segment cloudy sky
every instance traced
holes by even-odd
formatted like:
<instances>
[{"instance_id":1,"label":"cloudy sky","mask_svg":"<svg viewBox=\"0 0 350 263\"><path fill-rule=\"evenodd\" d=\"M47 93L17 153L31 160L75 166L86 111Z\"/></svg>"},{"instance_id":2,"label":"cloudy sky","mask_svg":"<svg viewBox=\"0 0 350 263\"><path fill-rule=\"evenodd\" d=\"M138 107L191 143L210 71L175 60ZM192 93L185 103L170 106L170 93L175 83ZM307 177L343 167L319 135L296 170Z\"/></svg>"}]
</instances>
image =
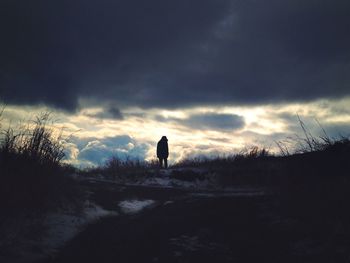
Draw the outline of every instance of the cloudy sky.
<instances>
[{"instance_id":1,"label":"cloudy sky","mask_svg":"<svg viewBox=\"0 0 350 263\"><path fill-rule=\"evenodd\" d=\"M316 135L320 132L316 118L331 136L350 135L350 2L346 0L273 0L264 1L250 0L123 0L58 0L1 0L0 5L0 99L6 106L2 121L4 126L28 119L45 110L52 111L59 125L73 135L67 146L67 157L70 162L79 165L101 164L112 155L151 159L155 157L155 145L162 135L168 136L172 162L188 156L228 154L253 145L260 145L275 150L275 142L300 133L296 114L300 115Z\"/></svg>"}]
</instances>

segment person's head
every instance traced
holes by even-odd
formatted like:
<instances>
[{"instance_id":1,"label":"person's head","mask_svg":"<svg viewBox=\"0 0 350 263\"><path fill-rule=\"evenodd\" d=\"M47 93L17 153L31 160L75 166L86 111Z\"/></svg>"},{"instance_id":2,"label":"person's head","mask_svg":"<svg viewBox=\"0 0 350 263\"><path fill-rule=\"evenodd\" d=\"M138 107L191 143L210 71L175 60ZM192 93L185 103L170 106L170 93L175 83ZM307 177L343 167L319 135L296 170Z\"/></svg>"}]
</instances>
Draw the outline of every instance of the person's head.
<instances>
[{"instance_id":1,"label":"person's head","mask_svg":"<svg viewBox=\"0 0 350 263\"><path fill-rule=\"evenodd\" d=\"M162 136L161 140L165 141L169 141L168 140L166 136Z\"/></svg>"}]
</instances>

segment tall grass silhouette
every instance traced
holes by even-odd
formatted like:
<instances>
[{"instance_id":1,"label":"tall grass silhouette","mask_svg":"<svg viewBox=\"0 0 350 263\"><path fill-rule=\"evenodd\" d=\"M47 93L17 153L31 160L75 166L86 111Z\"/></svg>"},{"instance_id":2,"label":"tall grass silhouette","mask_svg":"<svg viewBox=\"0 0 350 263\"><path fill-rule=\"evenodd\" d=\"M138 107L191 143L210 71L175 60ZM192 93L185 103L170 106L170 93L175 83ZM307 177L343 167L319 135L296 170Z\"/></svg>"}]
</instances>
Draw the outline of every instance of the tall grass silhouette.
<instances>
[{"instance_id":1,"label":"tall grass silhouette","mask_svg":"<svg viewBox=\"0 0 350 263\"><path fill-rule=\"evenodd\" d=\"M67 167L62 162L64 157L65 143L68 138L63 136L63 131L53 127L53 122L50 113L43 113L27 124L16 127L9 127L5 129L1 125L0 160L0 179L2 182L0 186L0 205L4 207L8 210L17 211L18 209L37 210L50 210L67 204L66 200L73 200L76 196L73 190L75 183L72 179L67 176Z\"/></svg>"}]
</instances>

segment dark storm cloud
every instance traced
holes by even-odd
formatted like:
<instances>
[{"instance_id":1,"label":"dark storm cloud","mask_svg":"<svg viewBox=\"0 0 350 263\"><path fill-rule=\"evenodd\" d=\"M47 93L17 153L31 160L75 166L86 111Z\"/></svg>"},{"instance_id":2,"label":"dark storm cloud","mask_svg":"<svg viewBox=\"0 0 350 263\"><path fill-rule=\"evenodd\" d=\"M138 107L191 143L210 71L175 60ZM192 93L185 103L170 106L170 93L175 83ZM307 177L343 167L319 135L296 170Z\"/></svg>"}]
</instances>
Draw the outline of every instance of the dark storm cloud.
<instances>
[{"instance_id":1,"label":"dark storm cloud","mask_svg":"<svg viewBox=\"0 0 350 263\"><path fill-rule=\"evenodd\" d=\"M114 107L108 107L108 108L103 110L103 111L93 114L86 114L87 116L100 119L108 119L119 120L123 120L124 118L123 114L122 113L118 108Z\"/></svg>"},{"instance_id":2,"label":"dark storm cloud","mask_svg":"<svg viewBox=\"0 0 350 263\"><path fill-rule=\"evenodd\" d=\"M0 46L0 96L8 103L43 103L71 110L76 109L78 98L86 98L95 103L107 102L125 106L158 107L178 107L197 104L254 103L294 100L306 100L323 97L337 97L349 94L350 72L350 33L350 2L346 0L330 1L272 0L268 1L198 0L111 1L107 0L47 1L3 0L0 4L0 28L2 35Z\"/></svg>"},{"instance_id":3,"label":"dark storm cloud","mask_svg":"<svg viewBox=\"0 0 350 263\"><path fill-rule=\"evenodd\" d=\"M166 117L159 115L155 116L155 120L162 122L170 122L189 127L192 129L205 130L220 130L225 131L241 129L245 126L245 122L243 117L238 115L232 114L203 113L199 114L193 114L186 118L182 118Z\"/></svg>"},{"instance_id":4,"label":"dark storm cloud","mask_svg":"<svg viewBox=\"0 0 350 263\"><path fill-rule=\"evenodd\" d=\"M213 130L224 130L228 131L231 130L235 130L243 128L245 123L243 117L237 115L227 114L218 114L209 113L205 114L196 114L191 116L187 119L183 120L182 123L194 129Z\"/></svg>"}]
</instances>

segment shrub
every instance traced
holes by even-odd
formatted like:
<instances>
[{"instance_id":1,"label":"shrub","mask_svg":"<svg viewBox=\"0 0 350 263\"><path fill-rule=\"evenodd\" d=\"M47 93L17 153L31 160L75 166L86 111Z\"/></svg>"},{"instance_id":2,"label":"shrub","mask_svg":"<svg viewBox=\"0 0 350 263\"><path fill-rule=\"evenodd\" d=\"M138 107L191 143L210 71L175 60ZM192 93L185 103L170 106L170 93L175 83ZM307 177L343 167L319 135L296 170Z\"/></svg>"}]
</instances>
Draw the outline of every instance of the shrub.
<instances>
[{"instance_id":1,"label":"shrub","mask_svg":"<svg viewBox=\"0 0 350 263\"><path fill-rule=\"evenodd\" d=\"M49 126L51 119L49 113L44 113L36 118L33 123L15 129L10 127L1 132L0 153L0 178L2 182L0 186L0 205L14 211L18 209L39 210L56 208L66 204L67 199L73 201L76 195L74 180L67 176L68 167L63 167L61 162L64 157L64 147L65 139L63 136L62 130L58 132L53 128Z\"/></svg>"}]
</instances>

